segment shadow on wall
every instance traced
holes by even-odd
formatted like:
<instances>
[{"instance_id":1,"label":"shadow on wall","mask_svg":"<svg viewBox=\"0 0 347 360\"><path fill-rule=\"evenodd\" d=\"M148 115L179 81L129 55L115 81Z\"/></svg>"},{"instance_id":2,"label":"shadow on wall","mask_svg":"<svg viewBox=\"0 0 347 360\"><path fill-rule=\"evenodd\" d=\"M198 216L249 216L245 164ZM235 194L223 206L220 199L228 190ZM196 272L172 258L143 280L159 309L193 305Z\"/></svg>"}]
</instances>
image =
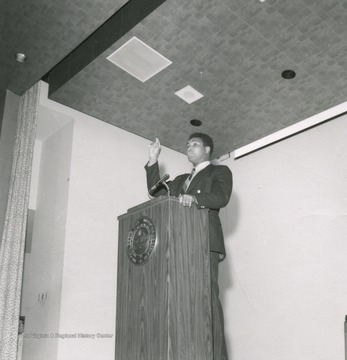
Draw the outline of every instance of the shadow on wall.
<instances>
[{"instance_id":1,"label":"shadow on wall","mask_svg":"<svg viewBox=\"0 0 347 360\"><path fill-rule=\"evenodd\" d=\"M231 311L227 308L232 307L227 295L233 286L234 282L233 259L233 252L234 234L235 234L239 223L240 215L240 199L237 193L233 192L229 203L226 208L221 209L221 220L222 222L227 256L225 260L220 264L219 269L220 302L221 301L225 317L224 319L225 325L225 336L227 344L229 360L233 359L233 355L232 353L233 349L231 345L232 339L229 329L230 325L228 322L228 316L225 316Z\"/></svg>"},{"instance_id":2,"label":"shadow on wall","mask_svg":"<svg viewBox=\"0 0 347 360\"><path fill-rule=\"evenodd\" d=\"M240 201L237 193L233 192L229 203L227 207L222 209L220 215L222 223L225 242L226 250L227 255L225 260L221 263L220 268L220 273L219 280L220 288L223 289L221 296L225 294L229 288L231 288L233 284L232 273L232 258L233 240L233 236L237 229L238 224L240 215Z\"/></svg>"},{"instance_id":3,"label":"shadow on wall","mask_svg":"<svg viewBox=\"0 0 347 360\"><path fill-rule=\"evenodd\" d=\"M239 219L240 213L240 201L238 195L235 191L233 191L229 203L226 208L222 209L221 212L221 218L223 223L223 218L225 218L225 220L223 224L223 229L226 245L233 241L232 237L233 235L236 231Z\"/></svg>"}]
</instances>

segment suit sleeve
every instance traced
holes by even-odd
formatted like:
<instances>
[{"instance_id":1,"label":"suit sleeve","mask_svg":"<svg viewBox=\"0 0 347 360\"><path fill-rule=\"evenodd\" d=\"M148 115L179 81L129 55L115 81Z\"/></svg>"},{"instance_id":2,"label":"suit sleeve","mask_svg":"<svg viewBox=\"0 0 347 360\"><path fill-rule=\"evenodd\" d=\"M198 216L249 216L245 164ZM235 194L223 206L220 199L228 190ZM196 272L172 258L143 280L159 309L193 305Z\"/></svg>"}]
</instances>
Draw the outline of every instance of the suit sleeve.
<instances>
[{"instance_id":1,"label":"suit sleeve","mask_svg":"<svg viewBox=\"0 0 347 360\"><path fill-rule=\"evenodd\" d=\"M195 193L199 208L219 209L226 206L230 199L232 191L233 185L233 180L232 173L227 166L216 166L212 176L205 180L205 184L204 188L202 188L200 193Z\"/></svg>"},{"instance_id":2,"label":"suit sleeve","mask_svg":"<svg viewBox=\"0 0 347 360\"><path fill-rule=\"evenodd\" d=\"M148 190L157 183L160 179L159 166L157 161L156 163L149 167L147 163L145 166L147 183L147 186ZM156 197L167 194L167 189L163 186L157 189L157 191L152 196Z\"/></svg>"}]
</instances>

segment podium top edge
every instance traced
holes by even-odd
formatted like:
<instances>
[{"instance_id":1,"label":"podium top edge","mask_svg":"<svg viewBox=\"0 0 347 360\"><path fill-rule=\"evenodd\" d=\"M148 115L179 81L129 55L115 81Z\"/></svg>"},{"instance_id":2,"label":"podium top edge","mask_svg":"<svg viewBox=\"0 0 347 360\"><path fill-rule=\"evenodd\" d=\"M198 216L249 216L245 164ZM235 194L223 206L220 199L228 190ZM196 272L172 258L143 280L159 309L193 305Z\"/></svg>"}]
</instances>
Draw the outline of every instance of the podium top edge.
<instances>
[{"instance_id":1,"label":"podium top edge","mask_svg":"<svg viewBox=\"0 0 347 360\"><path fill-rule=\"evenodd\" d=\"M177 197L171 196L159 196L159 197L152 199L133 207L129 208L126 213L118 216L118 220L128 215L133 212L139 211L145 208L156 205L163 202L170 201L179 202L179 200Z\"/></svg>"}]
</instances>

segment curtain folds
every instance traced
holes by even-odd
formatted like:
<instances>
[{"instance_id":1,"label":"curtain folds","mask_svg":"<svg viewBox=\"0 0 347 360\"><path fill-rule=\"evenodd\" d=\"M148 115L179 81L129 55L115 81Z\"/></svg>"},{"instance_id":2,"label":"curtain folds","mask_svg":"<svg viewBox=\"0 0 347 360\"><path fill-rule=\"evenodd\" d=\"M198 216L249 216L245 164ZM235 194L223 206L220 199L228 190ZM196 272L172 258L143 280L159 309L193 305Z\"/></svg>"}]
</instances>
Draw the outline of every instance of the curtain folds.
<instances>
[{"instance_id":1,"label":"curtain folds","mask_svg":"<svg viewBox=\"0 0 347 360\"><path fill-rule=\"evenodd\" d=\"M36 131L39 98L40 96L40 83L37 83L24 94L20 99L16 137L14 149L9 192L4 228L0 252L0 359L15 360L17 356L18 329L22 280L26 225L29 197L33 153Z\"/></svg>"}]
</instances>

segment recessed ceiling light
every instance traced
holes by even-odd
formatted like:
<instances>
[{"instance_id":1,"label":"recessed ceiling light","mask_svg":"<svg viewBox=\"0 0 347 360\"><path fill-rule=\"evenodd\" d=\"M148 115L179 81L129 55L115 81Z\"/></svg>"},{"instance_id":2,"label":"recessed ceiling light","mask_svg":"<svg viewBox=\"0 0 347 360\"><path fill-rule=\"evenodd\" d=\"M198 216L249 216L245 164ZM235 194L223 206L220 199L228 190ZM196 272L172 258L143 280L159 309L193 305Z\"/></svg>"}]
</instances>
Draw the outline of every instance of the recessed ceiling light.
<instances>
[{"instance_id":1,"label":"recessed ceiling light","mask_svg":"<svg viewBox=\"0 0 347 360\"><path fill-rule=\"evenodd\" d=\"M176 95L185 101L189 104L190 104L198 100L204 96L192 87L192 86L189 85L174 93Z\"/></svg>"},{"instance_id":2,"label":"recessed ceiling light","mask_svg":"<svg viewBox=\"0 0 347 360\"><path fill-rule=\"evenodd\" d=\"M202 125L202 121L201 121L197 119L192 119L190 122L191 125L194 126L198 127Z\"/></svg>"},{"instance_id":3,"label":"recessed ceiling light","mask_svg":"<svg viewBox=\"0 0 347 360\"><path fill-rule=\"evenodd\" d=\"M27 59L26 55L22 53L17 53L16 56L16 60L21 63L24 63Z\"/></svg>"},{"instance_id":4,"label":"recessed ceiling light","mask_svg":"<svg viewBox=\"0 0 347 360\"><path fill-rule=\"evenodd\" d=\"M296 75L295 71L291 70L288 69L288 70L283 71L281 75L283 77L281 78L288 79L293 79Z\"/></svg>"}]
</instances>

